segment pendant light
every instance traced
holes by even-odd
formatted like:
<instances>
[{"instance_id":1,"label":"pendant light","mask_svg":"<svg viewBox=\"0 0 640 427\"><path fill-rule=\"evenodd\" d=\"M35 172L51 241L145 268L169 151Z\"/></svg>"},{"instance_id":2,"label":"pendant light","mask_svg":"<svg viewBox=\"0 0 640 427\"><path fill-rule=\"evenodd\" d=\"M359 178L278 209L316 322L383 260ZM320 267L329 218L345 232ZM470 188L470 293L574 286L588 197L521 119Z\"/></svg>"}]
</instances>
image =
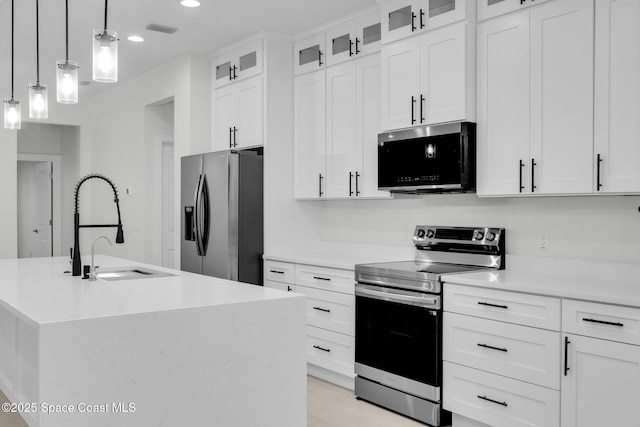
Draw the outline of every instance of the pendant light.
<instances>
[{"instance_id":1,"label":"pendant light","mask_svg":"<svg viewBox=\"0 0 640 427\"><path fill-rule=\"evenodd\" d=\"M69 36L68 0L65 0L66 40L65 45L66 59L57 61L56 75L57 79L57 102L67 104L74 104L78 102L78 63L75 61L69 60Z\"/></svg>"},{"instance_id":2,"label":"pendant light","mask_svg":"<svg viewBox=\"0 0 640 427\"><path fill-rule=\"evenodd\" d=\"M29 117L32 119L48 119L48 105L47 88L46 84L41 84L39 80L39 0L36 0L36 52L37 76L36 83L29 83Z\"/></svg>"},{"instance_id":3,"label":"pendant light","mask_svg":"<svg viewBox=\"0 0 640 427\"><path fill-rule=\"evenodd\" d=\"M118 37L116 32L107 29L107 20L108 0L105 0L105 11L104 30L93 30L93 80L99 82L104 82L108 83L117 82L118 78Z\"/></svg>"},{"instance_id":4,"label":"pendant light","mask_svg":"<svg viewBox=\"0 0 640 427\"><path fill-rule=\"evenodd\" d=\"M12 0L11 3L11 99L4 99L4 128L7 129L19 130L21 127L21 111L20 102L14 99L14 0Z\"/></svg>"}]
</instances>

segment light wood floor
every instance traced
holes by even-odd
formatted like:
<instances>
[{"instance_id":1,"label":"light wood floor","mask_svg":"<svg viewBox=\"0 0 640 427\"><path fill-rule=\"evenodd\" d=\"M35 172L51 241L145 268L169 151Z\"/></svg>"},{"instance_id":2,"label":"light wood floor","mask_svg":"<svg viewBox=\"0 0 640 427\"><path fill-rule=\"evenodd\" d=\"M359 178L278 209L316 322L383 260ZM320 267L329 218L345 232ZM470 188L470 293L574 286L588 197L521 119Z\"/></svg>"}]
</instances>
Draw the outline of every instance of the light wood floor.
<instances>
[{"instance_id":1,"label":"light wood floor","mask_svg":"<svg viewBox=\"0 0 640 427\"><path fill-rule=\"evenodd\" d=\"M425 425L355 398L353 391L342 388L314 377L308 376L307 413L307 427L314 427L420 427L425 427ZM15 413L5 413L0 410L0 427L28 427L20 415ZM0 399L3 403L9 401L0 390Z\"/></svg>"}]
</instances>

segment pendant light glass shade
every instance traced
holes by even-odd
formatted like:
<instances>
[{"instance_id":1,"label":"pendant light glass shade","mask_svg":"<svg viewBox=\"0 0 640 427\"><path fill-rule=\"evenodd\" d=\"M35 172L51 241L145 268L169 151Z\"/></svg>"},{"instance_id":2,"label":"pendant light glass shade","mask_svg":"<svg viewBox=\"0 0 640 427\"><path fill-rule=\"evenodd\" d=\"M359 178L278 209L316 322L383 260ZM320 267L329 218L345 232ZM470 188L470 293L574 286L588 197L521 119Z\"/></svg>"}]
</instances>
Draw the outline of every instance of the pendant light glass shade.
<instances>
[{"instance_id":1,"label":"pendant light glass shade","mask_svg":"<svg viewBox=\"0 0 640 427\"><path fill-rule=\"evenodd\" d=\"M34 83L29 83L29 118L34 119L48 119L48 103L47 88L46 84Z\"/></svg>"},{"instance_id":2,"label":"pendant light glass shade","mask_svg":"<svg viewBox=\"0 0 640 427\"><path fill-rule=\"evenodd\" d=\"M78 102L78 64L76 61L68 60L59 60L57 63L57 103L73 104Z\"/></svg>"},{"instance_id":3,"label":"pendant light glass shade","mask_svg":"<svg viewBox=\"0 0 640 427\"><path fill-rule=\"evenodd\" d=\"M104 82L108 83L117 82L118 78L118 37L116 32L105 29L93 31L93 80L99 82Z\"/></svg>"},{"instance_id":4,"label":"pendant light glass shade","mask_svg":"<svg viewBox=\"0 0 640 427\"><path fill-rule=\"evenodd\" d=\"M4 129L17 130L21 129L21 109L20 102L11 98L12 99L4 99Z\"/></svg>"}]
</instances>

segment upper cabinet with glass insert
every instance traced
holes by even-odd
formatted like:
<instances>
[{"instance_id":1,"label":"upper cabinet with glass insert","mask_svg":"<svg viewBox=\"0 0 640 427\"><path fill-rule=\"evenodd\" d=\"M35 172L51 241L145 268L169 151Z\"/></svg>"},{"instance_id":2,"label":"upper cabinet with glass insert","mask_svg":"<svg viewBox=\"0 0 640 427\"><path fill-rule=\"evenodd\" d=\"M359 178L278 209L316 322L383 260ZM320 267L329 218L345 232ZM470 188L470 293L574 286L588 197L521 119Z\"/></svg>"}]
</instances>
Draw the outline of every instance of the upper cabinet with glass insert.
<instances>
[{"instance_id":1,"label":"upper cabinet with glass insert","mask_svg":"<svg viewBox=\"0 0 640 427\"><path fill-rule=\"evenodd\" d=\"M420 32L429 30L463 20L475 14L476 0L383 0L381 4L382 22L382 42L386 43L398 40Z\"/></svg>"},{"instance_id":2,"label":"upper cabinet with glass insert","mask_svg":"<svg viewBox=\"0 0 640 427\"><path fill-rule=\"evenodd\" d=\"M237 81L260 74L263 72L263 40L252 40L240 46L221 54L214 59L214 86L219 87Z\"/></svg>"},{"instance_id":3,"label":"upper cabinet with glass insert","mask_svg":"<svg viewBox=\"0 0 640 427\"><path fill-rule=\"evenodd\" d=\"M527 7L542 3L549 0L478 0L478 21L484 20Z\"/></svg>"},{"instance_id":4,"label":"upper cabinet with glass insert","mask_svg":"<svg viewBox=\"0 0 640 427\"><path fill-rule=\"evenodd\" d=\"M321 69L326 65L325 33L317 34L303 40L294 43L294 74L296 75Z\"/></svg>"},{"instance_id":5,"label":"upper cabinet with glass insert","mask_svg":"<svg viewBox=\"0 0 640 427\"><path fill-rule=\"evenodd\" d=\"M380 50L381 31L381 23L379 10L375 10L352 20L346 21L335 25L327 29L326 35L327 51L327 65L332 65L360 56L376 52Z\"/></svg>"}]
</instances>

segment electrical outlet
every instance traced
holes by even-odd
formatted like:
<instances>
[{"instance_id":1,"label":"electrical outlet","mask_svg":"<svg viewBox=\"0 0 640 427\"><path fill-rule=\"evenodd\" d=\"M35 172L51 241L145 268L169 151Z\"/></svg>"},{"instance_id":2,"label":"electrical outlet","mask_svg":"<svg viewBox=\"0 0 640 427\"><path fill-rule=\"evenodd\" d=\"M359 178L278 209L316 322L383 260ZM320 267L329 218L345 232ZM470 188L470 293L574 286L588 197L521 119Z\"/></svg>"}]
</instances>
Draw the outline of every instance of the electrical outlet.
<instances>
[{"instance_id":1,"label":"electrical outlet","mask_svg":"<svg viewBox=\"0 0 640 427\"><path fill-rule=\"evenodd\" d=\"M538 234L538 248L543 251L549 250L550 248L550 235L548 231L539 231Z\"/></svg>"}]
</instances>

